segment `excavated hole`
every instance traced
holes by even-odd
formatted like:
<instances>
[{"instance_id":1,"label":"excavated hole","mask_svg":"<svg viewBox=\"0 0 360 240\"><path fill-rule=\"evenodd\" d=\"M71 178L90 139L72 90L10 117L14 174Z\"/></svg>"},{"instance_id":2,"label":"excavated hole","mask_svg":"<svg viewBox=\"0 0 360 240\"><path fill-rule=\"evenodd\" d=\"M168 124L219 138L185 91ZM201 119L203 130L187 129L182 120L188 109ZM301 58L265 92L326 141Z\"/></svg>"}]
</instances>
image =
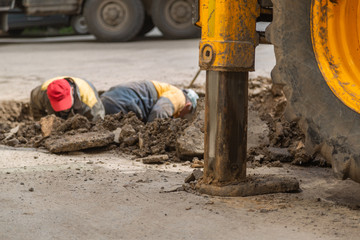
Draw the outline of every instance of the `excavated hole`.
<instances>
[{"instance_id":1,"label":"excavated hole","mask_svg":"<svg viewBox=\"0 0 360 240\"><path fill-rule=\"evenodd\" d=\"M93 123L89 122L86 118L78 115L66 121L55 117L50 136L44 137L41 128L44 123L33 121L30 115L29 102L7 101L0 102L0 144L19 147L31 147L44 148L47 141L73 135L91 132L95 133L111 132L121 128L120 141L108 144L100 150L113 150L140 158L149 156L166 154L173 163L182 160L196 160L201 166L203 162L198 160L204 158L202 153L185 150L183 146L179 147L178 139L183 136L185 143L191 139L193 145L203 145L204 121L204 94L200 94L200 98L197 111L191 119L159 119L151 123L144 124L132 113L126 115L121 113L113 115L109 115L103 120ZM270 79L260 78L249 80L249 111L256 111L269 128L269 144L260 145L249 149L248 154L249 167L256 167L266 165L276 167L281 167L283 162L292 162L293 164L304 165L314 164L322 166L329 166L321 156L309 156L305 153L304 144L304 136L296 122L288 122L282 117L286 106L286 100L280 86L273 86ZM203 86L196 86L198 91L203 92Z\"/></svg>"}]
</instances>

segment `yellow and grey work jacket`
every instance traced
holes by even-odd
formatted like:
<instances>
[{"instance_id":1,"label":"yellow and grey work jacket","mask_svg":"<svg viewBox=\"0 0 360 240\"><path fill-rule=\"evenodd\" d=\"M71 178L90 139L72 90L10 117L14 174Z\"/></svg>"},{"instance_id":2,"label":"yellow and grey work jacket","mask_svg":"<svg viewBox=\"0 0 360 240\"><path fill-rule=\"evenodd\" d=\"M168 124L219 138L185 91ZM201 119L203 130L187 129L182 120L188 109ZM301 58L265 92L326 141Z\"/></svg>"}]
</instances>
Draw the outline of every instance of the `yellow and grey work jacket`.
<instances>
[{"instance_id":1,"label":"yellow and grey work jacket","mask_svg":"<svg viewBox=\"0 0 360 240\"><path fill-rule=\"evenodd\" d=\"M141 81L139 82L134 82L118 85L111 88L103 94L101 95L101 99L105 108L106 114L114 114L120 112L126 113L130 112L134 112L137 116L139 118L145 122L150 122L157 118L179 117L180 112L184 107L186 103L186 98L182 90L169 84L155 81Z\"/></svg>"},{"instance_id":2,"label":"yellow and grey work jacket","mask_svg":"<svg viewBox=\"0 0 360 240\"><path fill-rule=\"evenodd\" d=\"M74 89L73 93L74 101L72 109L73 114L78 114L82 115L86 117L91 121L96 121L104 118L105 112L104 107L95 88L89 81L74 77L62 76L63 77L58 77L48 80L41 85L32 90L31 94L30 105L31 113L35 120L39 120L42 116L43 117L47 115L56 114L52 107L47 95L47 88L49 84L58 79L66 79Z\"/></svg>"}]
</instances>

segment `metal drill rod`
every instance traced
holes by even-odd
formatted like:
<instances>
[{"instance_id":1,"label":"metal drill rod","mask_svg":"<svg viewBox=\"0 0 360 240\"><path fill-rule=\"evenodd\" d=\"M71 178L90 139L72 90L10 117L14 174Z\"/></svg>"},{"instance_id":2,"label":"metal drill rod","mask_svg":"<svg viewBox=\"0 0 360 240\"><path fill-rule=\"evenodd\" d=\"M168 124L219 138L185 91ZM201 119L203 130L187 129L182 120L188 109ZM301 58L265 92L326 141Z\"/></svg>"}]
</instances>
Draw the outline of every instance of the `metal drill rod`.
<instances>
[{"instance_id":1,"label":"metal drill rod","mask_svg":"<svg viewBox=\"0 0 360 240\"><path fill-rule=\"evenodd\" d=\"M200 193L219 196L247 196L283 192L295 192L299 191L299 182L294 178L282 176L252 176L246 177L247 135L248 107L248 72L230 72L212 71L208 70L206 75L205 124L205 162L203 178L197 183L196 187Z\"/></svg>"},{"instance_id":2,"label":"metal drill rod","mask_svg":"<svg viewBox=\"0 0 360 240\"><path fill-rule=\"evenodd\" d=\"M196 19L196 24L202 28L202 36L199 48L199 64L202 70L206 70L205 129L205 151L204 156L205 162L203 178L198 181L196 187L200 193L222 196L245 196L279 192L297 191L300 185L296 180L289 178L269 176L257 177L246 177L247 126L248 116L248 71L254 70L255 56L255 49L258 39L256 32L256 18L260 15L258 0L209 0L198 1L198 12L201 17Z\"/></svg>"},{"instance_id":3,"label":"metal drill rod","mask_svg":"<svg viewBox=\"0 0 360 240\"><path fill-rule=\"evenodd\" d=\"M221 183L238 181L246 178L246 163L247 141L248 98L248 72L229 72L207 71L206 75L205 124L205 163L203 183Z\"/></svg>"}]
</instances>

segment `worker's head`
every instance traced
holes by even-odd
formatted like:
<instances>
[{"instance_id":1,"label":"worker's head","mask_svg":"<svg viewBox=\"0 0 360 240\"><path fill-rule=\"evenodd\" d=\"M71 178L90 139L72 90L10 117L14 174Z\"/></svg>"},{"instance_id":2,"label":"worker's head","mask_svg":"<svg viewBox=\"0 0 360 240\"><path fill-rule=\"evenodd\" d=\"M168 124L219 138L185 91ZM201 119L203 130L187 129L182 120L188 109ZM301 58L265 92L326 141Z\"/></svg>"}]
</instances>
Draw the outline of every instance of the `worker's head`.
<instances>
[{"instance_id":1,"label":"worker's head","mask_svg":"<svg viewBox=\"0 0 360 240\"><path fill-rule=\"evenodd\" d=\"M180 112L180 117L184 117L186 115L190 113L194 113L196 109L197 105L197 100L199 97L197 93L191 89L184 89L183 91L186 98L186 103L184 107Z\"/></svg>"},{"instance_id":2,"label":"worker's head","mask_svg":"<svg viewBox=\"0 0 360 240\"><path fill-rule=\"evenodd\" d=\"M73 99L73 89L69 82L65 79L58 79L49 84L48 88L47 89L47 95L53 109L59 117L66 118L67 118L72 108L74 100Z\"/></svg>"}]
</instances>

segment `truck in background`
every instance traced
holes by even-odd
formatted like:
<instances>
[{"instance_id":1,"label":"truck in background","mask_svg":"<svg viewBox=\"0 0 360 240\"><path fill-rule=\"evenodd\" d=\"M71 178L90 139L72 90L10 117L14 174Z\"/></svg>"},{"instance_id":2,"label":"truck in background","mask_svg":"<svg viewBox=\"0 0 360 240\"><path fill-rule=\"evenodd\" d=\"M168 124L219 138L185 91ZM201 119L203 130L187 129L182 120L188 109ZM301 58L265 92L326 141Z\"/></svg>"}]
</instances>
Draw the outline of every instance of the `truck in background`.
<instances>
[{"instance_id":1,"label":"truck in background","mask_svg":"<svg viewBox=\"0 0 360 240\"><path fill-rule=\"evenodd\" d=\"M9 29L8 15L17 13L29 16L40 16L63 15L68 16L71 20L71 24L76 32L76 26L82 27L86 25L90 33L95 35L96 38L101 41L129 41L139 35L143 35L151 31L156 25L166 38L176 39L183 38L188 38L200 36L200 30L193 26L192 21L192 6L195 0L0 0L0 30L7 32Z\"/></svg>"}]
</instances>

